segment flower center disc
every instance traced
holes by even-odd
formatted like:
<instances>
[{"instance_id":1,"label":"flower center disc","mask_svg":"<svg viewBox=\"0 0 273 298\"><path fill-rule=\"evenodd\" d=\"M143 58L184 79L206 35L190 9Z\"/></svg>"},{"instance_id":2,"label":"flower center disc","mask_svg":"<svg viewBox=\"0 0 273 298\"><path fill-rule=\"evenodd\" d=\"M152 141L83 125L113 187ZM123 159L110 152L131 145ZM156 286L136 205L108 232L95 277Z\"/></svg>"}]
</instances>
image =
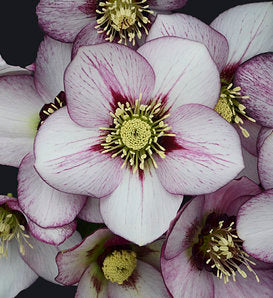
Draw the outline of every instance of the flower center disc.
<instances>
[{"instance_id":1,"label":"flower center disc","mask_svg":"<svg viewBox=\"0 0 273 298\"><path fill-rule=\"evenodd\" d=\"M114 283L115 282L119 284L121 284L129 278L132 274L136 267L137 261L136 257L136 253L133 251L123 250L119 251L115 250L109 255L104 259L103 263L102 270L106 279L107 279Z\"/></svg>"}]
</instances>

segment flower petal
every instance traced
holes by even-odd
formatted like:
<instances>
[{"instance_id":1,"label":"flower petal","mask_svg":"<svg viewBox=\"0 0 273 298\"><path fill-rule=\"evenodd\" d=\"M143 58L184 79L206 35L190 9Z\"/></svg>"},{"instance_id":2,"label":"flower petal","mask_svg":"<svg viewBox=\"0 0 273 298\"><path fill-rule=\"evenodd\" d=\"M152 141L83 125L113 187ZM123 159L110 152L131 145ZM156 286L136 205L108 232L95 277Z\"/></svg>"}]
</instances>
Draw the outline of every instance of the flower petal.
<instances>
[{"instance_id":1,"label":"flower petal","mask_svg":"<svg viewBox=\"0 0 273 298\"><path fill-rule=\"evenodd\" d=\"M44 99L46 103L51 102L60 92L64 90L64 84L63 82L64 72L67 66L71 60L72 44L62 43L51 38L45 35L44 41L41 42L37 55L36 62L36 67L34 75L35 85L38 91Z\"/></svg>"},{"instance_id":2,"label":"flower petal","mask_svg":"<svg viewBox=\"0 0 273 298\"><path fill-rule=\"evenodd\" d=\"M158 14L154 23L151 28L148 36L147 37L147 41L164 36L174 36L192 40L203 43L207 48L218 68L220 72L225 65L227 60L229 50L227 41L224 36L206 24L194 17L184 14L176 13L170 15ZM181 56L183 55L183 52L180 52Z\"/></svg>"},{"instance_id":3,"label":"flower petal","mask_svg":"<svg viewBox=\"0 0 273 298\"><path fill-rule=\"evenodd\" d=\"M13 75L26 74L30 74L32 73L28 70L24 68L17 66L8 65L0 55L0 76L7 75Z\"/></svg>"},{"instance_id":4,"label":"flower petal","mask_svg":"<svg viewBox=\"0 0 273 298\"><path fill-rule=\"evenodd\" d=\"M44 243L32 237L29 240L33 247L25 246L25 254L21 256L24 260L38 275L47 280L51 282L56 283L55 278L58 274L58 270L57 265L55 259L58 252L72 247L80 242L81 238L78 232L75 232L72 236L67 239L63 244L57 247L57 246L52 245Z\"/></svg>"},{"instance_id":5,"label":"flower petal","mask_svg":"<svg viewBox=\"0 0 273 298\"><path fill-rule=\"evenodd\" d=\"M264 142L269 135L273 132L273 128L262 127L259 132L257 142L257 151L259 152Z\"/></svg>"},{"instance_id":6,"label":"flower petal","mask_svg":"<svg viewBox=\"0 0 273 298\"><path fill-rule=\"evenodd\" d=\"M163 102L167 101L168 106L172 106L172 109L187 103L198 103L206 105L213 108L216 104L219 97L220 87L220 82L218 70L209 53L206 47L201 43L176 37L162 37L146 43L138 49L139 53L146 58L153 68L155 73L156 79L155 86L152 98L160 98Z\"/></svg>"},{"instance_id":7,"label":"flower petal","mask_svg":"<svg viewBox=\"0 0 273 298\"><path fill-rule=\"evenodd\" d=\"M176 194L191 194L189 195L208 193L216 190L234 178L244 168L241 150L240 139L234 128L214 111L204 106L195 104L181 106L174 111L168 119L168 124L172 127L172 131L177 135L174 138L176 146L166 142L165 148L166 150L166 158L158 160L158 168L157 172L160 180L167 191Z\"/></svg>"},{"instance_id":8,"label":"flower petal","mask_svg":"<svg viewBox=\"0 0 273 298\"><path fill-rule=\"evenodd\" d=\"M260 53L272 51L273 47L273 20L272 16L273 12L273 6L272 2L264 2L260 3L251 3L244 5L237 6L226 11L219 15L211 24L212 27L224 35L228 41L229 45L229 55L226 67L222 72L224 77L230 78L239 65L250 58Z\"/></svg>"},{"instance_id":9,"label":"flower petal","mask_svg":"<svg viewBox=\"0 0 273 298\"><path fill-rule=\"evenodd\" d=\"M104 223L103 219L100 212L100 200L95 198L89 197L86 202L86 203L78 215L79 218L88 222L97 223Z\"/></svg>"},{"instance_id":10,"label":"flower petal","mask_svg":"<svg viewBox=\"0 0 273 298\"><path fill-rule=\"evenodd\" d=\"M13 76L6 76L0 77L0 124L1 128L0 133L0 164L8 165L18 167L23 157L32 150L33 143L33 139L36 133L39 120L39 112L43 104L39 94L36 92L32 76L28 75L15 75Z\"/></svg>"},{"instance_id":11,"label":"flower petal","mask_svg":"<svg viewBox=\"0 0 273 298\"><path fill-rule=\"evenodd\" d=\"M149 297L153 298L164 297L169 297L169 295L164 284L162 277L159 271L157 271L153 266L139 260L137 262L137 266L135 270L128 280L121 285L114 283L108 282L108 293L109 297L114 298L124 298L131 297L129 298Z\"/></svg>"},{"instance_id":12,"label":"flower petal","mask_svg":"<svg viewBox=\"0 0 273 298\"><path fill-rule=\"evenodd\" d=\"M8 298L12 298L16 296L19 292L29 287L38 277L35 272L31 270L31 269L22 259L19 253L17 245L17 242L14 238L9 244L8 251L8 258L2 257L0 261L0 272L1 276L0 283L0 292L2 297Z\"/></svg>"},{"instance_id":13,"label":"flower petal","mask_svg":"<svg viewBox=\"0 0 273 298\"><path fill-rule=\"evenodd\" d=\"M51 228L65 225L73 221L84 205L86 200L86 197L64 193L56 190L43 181L34 168L34 158L32 153L28 153L23 160L20 166L18 176L18 200L21 208L28 217L37 224L45 228L51 227Z\"/></svg>"},{"instance_id":14,"label":"flower petal","mask_svg":"<svg viewBox=\"0 0 273 298\"><path fill-rule=\"evenodd\" d=\"M273 216L272 218L273 210L273 190L271 189L261 194L256 196L250 200L245 203L241 208L238 214L237 223L237 229L239 237L244 241L243 245L245 250L251 255L256 258L265 262L269 262L273 263L273 253L272 249L273 245Z\"/></svg>"},{"instance_id":15,"label":"flower petal","mask_svg":"<svg viewBox=\"0 0 273 298\"><path fill-rule=\"evenodd\" d=\"M92 0L81 0L77 1L73 0L58 1L46 0L40 0L40 1L36 8L36 11L38 18L39 25L42 27L43 31L55 39L65 42L73 42L76 36L84 26L88 24L96 15L95 11L96 9L96 1Z\"/></svg>"},{"instance_id":16,"label":"flower petal","mask_svg":"<svg viewBox=\"0 0 273 298\"><path fill-rule=\"evenodd\" d=\"M142 92L142 104L151 99L151 95L154 85L154 74L151 67L144 58L130 48L120 45L108 43L82 47L67 69L65 76L65 90L67 98L68 110L72 119L77 123L86 127L94 127L109 126L112 122L112 118L108 112L115 110L118 102L130 101L134 103Z\"/></svg>"},{"instance_id":17,"label":"flower petal","mask_svg":"<svg viewBox=\"0 0 273 298\"><path fill-rule=\"evenodd\" d=\"M102 154L99 136L99 132L79 126L72 121L68 115L66 108L62 108L48 118L39 129L35 142L35 153L36 159L35 166L38 172L47 183L58 189L69 193L89 195L95 197L99 197L107 195L113 191L119 184L121 180L122 172L121 167L122 159L113 159L107 154Z\"/></svg>"},{"instance_id":18,"label":"flower petal","mask_svg":"<svg viewBox=\"0 0 273 298\"><path fill-rule=\"evenodd\" d=\"M266 53L257 56L247 61L238 68L235 74L235 79L234 84L241 87L241 94L244 96L250 97L246 99L241 99L242 104L246 106L248 115L256 120L261 126L273 127L273 53Z\"/></svg>"},{"instance_id":19,"label":"flower petal","mask_svg":"<svg viewBox=\"0 0 273 298\"><path fill-rule=\"evenodd\" d=\"M165 1L157 0L148 0L148 3L151 9L160 10L172 10L181 8L186 4L187 0L163 0Z\"/></svg>"},{"instance_id":20,"label":"flower petal","mask_svg":"<svg viewBox=\"0 0 273 298\"><path fill-rule=\"evenodd\" d=\"M140 174L134 174L130 171L126 171L122 181L117 189L107 198L100 199L100 210L105 223L114 233L139 245L144 245L156 239L164 233L168 228L170 222L175 216L183 200L183 196L179 196L168 193L162 186L158 178L154 169L151 169Z\"/></svg>"}]
</instances>

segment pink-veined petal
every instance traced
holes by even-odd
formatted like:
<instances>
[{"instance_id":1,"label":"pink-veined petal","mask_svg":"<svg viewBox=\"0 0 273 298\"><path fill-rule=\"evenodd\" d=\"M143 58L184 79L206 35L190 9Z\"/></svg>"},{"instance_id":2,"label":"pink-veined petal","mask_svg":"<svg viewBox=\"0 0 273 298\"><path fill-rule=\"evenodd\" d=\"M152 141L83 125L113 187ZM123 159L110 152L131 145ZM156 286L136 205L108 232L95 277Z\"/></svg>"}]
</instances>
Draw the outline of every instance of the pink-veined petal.
<instances>
[{"instance_id":1,"label":"pink-veined petal","mask_svg":"<svg viewBox=\"0 0 273 298\"><path fill-rule=\"evenodd\" d=\"M241 208L238 215L237 224L237 229L239 237L244 241L243 245L246 251L254 257L265 262L269 262L273 263L273 253L272 249L273 245L273 191L272 189L256 196L250 200L245 203Z\"/></svg>"},{"instance_id":2,"label":"pink-veined petal","mask_svg":"<svg viewBox=\"0 0 273 298\"><path fill-rule=\"evenodd\" d=\"M163 0L165 1L157 0L149 0L147 1L151 9L159 10L172 10L181 8L186 4L187 0Z\"/></svg>"},{"instance_id":3,"label":"pink-veined petal","mask_svg":"<svg viewBox=\"0 0 273 298\"><path fill-rule=\"evenodd\" d=\"M177 13L169 15L158 14L155 21L150 30L146 41L165 36L174 36L192 40L203 43L208 48L209 52L216 64L220 72L222 70L226 63L229 51L228 50L228 43L224 36L206 24L196 18L189 15L179 14L181 13ZM185 55L181 51L180 56Z\"/></svg>"},{"instance_id":4,"label":"pink-veined petal","mask_svg":"<svg viewBox=\"0 0 273 298\"><path fill-rule=\"evenodd\" d=\"M214 108L219 97L220 85L219 72L206 47L201 43L176 37L162 37L146 43L138 49L139 53L146 58L153 68L156 76L154 92L152 97L161 100L173 109L183 104L192 103L199 103Z\"/></svg>"},{"instance_id":5,"label":"pink-veined petal","mask_svg":"<svg viewBox=\"0 0 273 298\"><path fill-rule=\"evenodd\" d=\"M235 74L234 85L241 87L241 95L250 97L245 99L243 97L240 101L247 109L247 115L255 119L260 125L268 127L273 127L273 53L266 53L257 56L251 59L240 65Z\"/></svg>"},{"instance_id":6,"label":"pink-veined petal","mask_svg":"<svg viewBox=\"0 0 273 298\"><path fill-rule=\"evenodd\" d=\"M99 137L99 131L92 130L78 125L71 120L65 107L57 111L46 120L40 128L35 139L35 153L36 159L35 166L38 172L47 183L59 190L70 193L88 195L95 197L101 197L109 194L119 185L122 176L121 159L112 159L110 155L101 153L101 144L102 140Z\"/></svg>"},{"instance_id":7,"label":"pink-veined petal","mask_svg":"<svg viewBox=\"0 0 273 298\"><path fill-rule=\"evenodd\" d=\"M88 222L97 223L104 223L103 219L100 212L100 200L96 198L89 197L86 202L86 203L78 215L79 218Z\"/></svg>"},{"instance_id":8,"label":"pink-veined petal","mask_svg":"<svg viewBox=\"0 0 273 298\"><path fill-rule=\"evenodd\" d=\"M79 49L78 53L69 66L65 74L65 89L67 100L68 110L72 119L77 123L86 127L108 127L112 122L112 118L109 114L110 111L114 112L118 102L124 103L128 101L132 103L142 94L142 103L144 104L151 99L151 94L154 87L154 73L151 67L143 57L128 47L120 45L108 43L101 44L83 47Z\"/></svg>"},{"instance_id":9,"label":"pink-veined petal","mask_svg":"<svg viewBox=\"0 0 273 298\"><path fill-rule=\"evenodd\" d=\"M52 102L59 93L64 90L64 81L63 83L64 72L71 59L72 48L72 44L63 43L55 40L45 35L44 41L41 42L37 55L36 62L36 67L34 75L35 85L38 91L44 99L45 103Z\"/></svg>"},{"instance_id":10,"label":"pink-veined petal","mask_svg":"<svg viewBox=\"0 0 273 298\"><path fill-rule=\"evenodd\" d=\"M100 210L105 223L114 233L139 245L144 245L156 239L164 233L168 228L170 222L175 216L183 200L183 196L174 195L167 192L160 183L155 170L152 168L142 173L133 173L130 171L126 171L122 181L117 189L108 197L100 199Z\"/></svg>"},{"instance_id":11,"label":"pink-veined petal","mask_svg":"<svg viewBox=\"0 0 273 298\"><path fill-rule=\"evenodd\" d=\"M39 25L42 27L43 31L55 39L65 42L73 42L76 36L82 28L95 18L96 14L96 1L92 0L67 0L59 1L45 0L41 0L37 6L36 11L38 18Z\"/></svg>"},{"instance_id":12,"label":"pink-veined petal","mask_svg":"<svg viewBox=\"0 0 273 298\"><path fill-rule=\"evenodd\" d=\"M212 22L211 26L225 36L229 44L229 55L226 67L221 74L228 79L234 74L234 72L239 65L250 58L260 53L271 51L273 50L273 20L272 16L273 12L273 6L272 2L264 2L260 3L251 3L234 7L222 13Z\"/></svg>"},{"instance_id":13,"label":"pink-veined petal","mask_svg":"<svg viewBox=\"0 0 273 298\"><path fill-rule=\"evenodd\" d=\"M180 107L170 113L171 114L167 121L175 135L173 143L168 142L168 136L164 144L166 151L166 157L163 159L157 159L158 167L157 172L160 180L167 191L176 194L191 194L189 195L208 193L216 190L224 185L234 178L244 168L241 150L240 139L234 128L214 111L206 106L194 104L188 104Z\"/></svg>"},{"instance_id":14,"label":"pink-veined petal","mask_svg":"<svg viewBox=\"0 0 273 298\"><path fill-rule=\"evenodd\" d=\"M73 221L84 205L86 200L86 197L64 193L57 190L51 187L45 182L43 181L34 168L34 158L32 153L28 153L23 160L20 166L18 176L18 199L20 206L26 215L37 224L45 228L51 227L51 228L65 225Z\"/></svg>"}]
</instances>

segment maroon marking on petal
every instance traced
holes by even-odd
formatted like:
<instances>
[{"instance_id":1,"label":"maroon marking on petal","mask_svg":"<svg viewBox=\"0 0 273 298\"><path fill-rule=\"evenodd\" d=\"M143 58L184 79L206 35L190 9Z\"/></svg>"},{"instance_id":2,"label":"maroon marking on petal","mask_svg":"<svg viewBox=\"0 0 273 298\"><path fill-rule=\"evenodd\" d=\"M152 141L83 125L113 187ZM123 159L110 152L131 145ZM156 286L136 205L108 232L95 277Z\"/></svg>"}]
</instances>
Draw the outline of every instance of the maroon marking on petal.
<instances>
[{"instance_id":1,"label":"maroon marking on petal","mask_svg":"<svg viewBox=\"0 0 273 298\"><path fill-rule=\"evenodd\" d=\"M139 168L138 175L139 173L139 178L142 184L143 184L144 178L144 171L140 169Z\"/></svg>"},{"instance_id":2,"label":"maroon marking on petal","mask_svg":"<svg viewBox=\"0 0 273 298\"><path fill-rule=\"evenodd\" d=\"M233 79L233 77L236 71L240 64L241 63L235 63L237 64L228 65L222 70L221 75L221 79L222 79L228 83L230 83Z\"/></svg>"},{"instance_id":3,"label":"maroon marking on petal","mask_svg":"<svg viewBox=\"0 0 273 298\"><path fill-rule=\"evenodd\" d=\"M137 251L137 254L138 258L141 258L146 256L150 254L151 253L153 253L158 252L156 250L152 249L147 246L142 246L144 247L139 247Z\"/></svg>"},{"instance_id":4,"label":"maroon marking on petal","mask_svg":"<svg viewBox=\"0 0 273 298\"><path fill-rule=\"evenodd\" d=\"M131 243L131 242L117 235L114 235L114 236L105 241L104 245L105 249L106 247L115 246L127 245Z\"/></svg>"},{"instance_id":5,"label":"maroon marking on petal","mask_svg":"<svg viewBox=\"0 0 273 298\"><path fill-rule=\"evenodd\" d=\"M89 0L87 1L86 2L86 3L78 7L78 9L82 12L87 15L94 14L95 14L96 8L96 2L94 1Z\"/></svg>"},{"instance_id":6,"label":"maroon marking on petal","mask_svg":"<svg viewBox=\"0 0 273 298\"><path fill-rule=\"evenodd\" d=\"M91 282L92 282L94 287L96 290L97 294L101 291L102 287L102 283L101 282L97 277L93 275L91 278Z\"/></svg>"},{"instance_id":7,"label":"maroon marking on petal","mask_svg":"<svg viewBox=\"0 0 273 298\"><path fill-rule=\"evenodd\" d=\"M158 143L165 148L165 152L166 154L176 150L186 149L181 146L181 145L177 143L176 138L177 137L171 136L164 136L159 138Z\"/></svg>"},{"instance_id":8,"label":"maroon marking on petal","mask_svg":"<svg viewBox=\"0 0 273 298\"><path fill-rule=\"evenodd\" d=\"M92 145L90 148L91 151L101 152L105 149L104 148L101 144L94 144L96 145Z\"/></svg>"},{"instance_id":9,"label":"maroon marking on petal","mask_svg":"<svg viewBox=\"0 0 273 298\"><path fill-rule=\"evenodd\" d=\"M112 88L110 90L112 94L113 100L114 101L110 103L113 113L115 113L115 112L118 107L118 102L120 102L122 104L126 104L126 102L128 102L132 103L132 102L129 98L125 97L119 93L115 92Z\"/></svg>"},{"instance_id":10,"label":"maroon marking on petal","mask_svg":"<svg viewBox=\"0 0 273 298\"><path fill-rule=\"evenodd\" d=\"M139 278L139 275L135 270L132 275L131 275L127 281L124 281L122 285L120 286L127 288L132 288L136 289L136 283Z\"/></svg>"}]
</instances>

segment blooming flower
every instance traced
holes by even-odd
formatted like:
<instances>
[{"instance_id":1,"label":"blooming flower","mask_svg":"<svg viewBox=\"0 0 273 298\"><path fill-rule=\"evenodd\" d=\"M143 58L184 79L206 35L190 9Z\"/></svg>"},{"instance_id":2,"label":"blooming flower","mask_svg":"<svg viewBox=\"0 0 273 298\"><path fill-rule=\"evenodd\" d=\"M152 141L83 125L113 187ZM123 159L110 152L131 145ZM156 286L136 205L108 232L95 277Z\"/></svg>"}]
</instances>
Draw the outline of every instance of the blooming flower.
<instances>
[{"instance_id":1,"label":"blooming flower","mask_svg":"<svg viewBox=\"0 0 273 298\"><path fill-rule=\"evenodd\" d=\"M81 48L67 69L65 76L65 88L69 118L65 108L55 112L40 128L35 140L36 168L42 177L52 186L69 193L86 194L100 199L100 211L106 225L115 233L138 244L142 245L156 239L166 231L170 221L175 215L182 201L182 194L198 194L215 190L232 179L243 167L241 153L240 142L234 129L215 112L201 103L214 107L219 95L219 74L205 47L199 43L179 38L161 38L144 44L137 52L125 46L107 43Z\"/></svg>"},{"instance_id":2,"label":"blooming flower","mask_svg":"<svg viewBox=\"0 0 273 298\"><path fill-rule=\"evenodd\" d=\"M147 35L150 24L153 19L154 11L158 10L162 11L167 10L171 10L183 7L188 0L166 0L162 1L154 0L118 0L102 1L86 0L76 1L40 0L36 11L38 16L39 24L46 33L55 39L66 42L73 42L77 34L83 29L85 35L92 35L87 38L92 42L93 39L99 42L105 38L111 42L115 39L119 42L124 42L126 45L128 41L134 45L136 38L141 39L143 34ZM102 37L98 37L98 33L103 33Z\"/></svg>"},{"instance_id":3,"label":"blooming flower","mask_svg":"<svg viewBox=\"0 0 273 298\"><path fill-rule=\"evenodd\" d=\"M58 229L51 229L45 230L38 226L29 219L25 215L20 208L16 199L10 196L0 196L0 269L2 278L0 280L0 292L2 297L13 297L33 283L37 279L38 275L52 282L57 273L57 267L55 263L55 257L60 249L65 249L71 247L77 243L80 239L79 235L76 233L71 237L62 245L58 247L44 243L34 238L33 235L43 241L47 241L59 233Z\"/></svg>"},{"instance_id":4,"label":"blooming flower","mask_svg":"<svg viewBox=\"0 0 273 298\"><path fill-rule=\"evenodd\" d=\"M10 68L5 68L6 70L0 78L0 115L1 121L0 144L0 164L9 165L19 167L18 182L18 198L20 206L24 212L33 221L42 227L54 227L66 225L71 234L76 227L74 219L85 203L85 197L67 194L57 191L46 184L39 176L34 169L33 142L37 129L46 118L57 109L63 106L65 98L63 91L63 74L65 69L71 58L71 50L72 46L69 44L63 44L46 36L45 39L41 44L37 56L35 69L33 77L29 71L19 69L20 73L16 72L10 72ZM59 241L61 242L69 235L60 233L60 237ZM55 99L55 102L50 103Z\"/></svg>"},{"instance_id":5,"label":"blooming flower","mask_svg":"<svg viewBox=\"0 0 273 298\"><path fill-rule=\"evenodd\" d=\"M160 251L163 240L159 240L144 247L140 247L120 237L115 235L109 229L101 229L86 238L80 243L72 248L61 252L56 257L59 273L55 280L66 285L71 285L78 283L76 296L79 297L163 297L169 297L161 276L159 271Z\"/></svg>"},{"instance_id":6,"label":"blooming flower","mask_svg":"<svg viewBox=\"0 0 273 298\"><path fill-rule=\"evenodd\" d=\"M173 296L177 297L271 297L273 289L273 266L254 259L244 251L244 244L238 236L236 226L236 219L240 206L254 195L261 192L260 188L252 181L244 177L238 180L234 180L215 192L210 194L195 197L187 204L183 208L172 223L162 250L161 265L163 277L166 285Z\"/></svg>"}]
</instances>

